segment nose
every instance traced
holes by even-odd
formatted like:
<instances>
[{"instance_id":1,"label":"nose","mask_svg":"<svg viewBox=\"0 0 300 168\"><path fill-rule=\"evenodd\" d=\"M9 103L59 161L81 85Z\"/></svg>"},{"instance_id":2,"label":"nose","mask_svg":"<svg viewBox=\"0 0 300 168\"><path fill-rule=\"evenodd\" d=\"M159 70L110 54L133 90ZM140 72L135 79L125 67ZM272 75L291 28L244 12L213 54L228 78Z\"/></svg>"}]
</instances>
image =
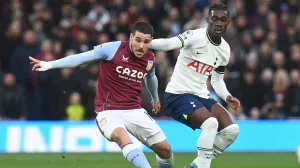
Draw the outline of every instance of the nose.
<instances>
[{"instance_id":1,"label":"nose","mask_svg":"<svg viewBox=\"0 0 300 168\"><path fill-rule=\"evenodd\" d=\"M144 43L140 43L139 46L140 49L142 49L144 45Z\"/></svg>"}]
</instances>

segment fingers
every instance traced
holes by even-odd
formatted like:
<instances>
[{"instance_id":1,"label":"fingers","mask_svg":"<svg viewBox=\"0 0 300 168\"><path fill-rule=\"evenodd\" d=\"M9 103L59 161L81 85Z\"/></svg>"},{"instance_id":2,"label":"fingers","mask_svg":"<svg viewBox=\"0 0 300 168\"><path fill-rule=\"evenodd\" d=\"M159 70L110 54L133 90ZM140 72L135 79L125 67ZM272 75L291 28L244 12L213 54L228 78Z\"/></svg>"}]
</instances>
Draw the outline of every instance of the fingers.
<instances>
[{"instance_id":1,"label":"fingers","mask_svg":"<svg viewBox=\"0 0 300 168\"><path fill-rule=\"evenodd\" d=\"M234 106L233 108L235 112L239 112L240 108L240 105L237 101L236 103L235 101Z\"/></svg>"},{"instance_id":2,"label":"fingers","mask_svg":"<svg viewBox=\"0 0 300 168\"><path fill-rule=\"evenodd\" d=\"M154 111L154 115L155 114L159 113L160 109L161 108L154 107L152 111L153 113Z\"/></svg>"},{"instance_id":3,"label":"fingers","mask_svg":"<svg viewBox=\"0 0 300 168\"><path fill-rule=\"evenodd\" d=\"M29 57L29 58L32 62L37 63L41 62L40 61L30 56Z\"/></svg>"},{"instance_id":4,"label":"fingers","mask_svg":"<svg viewBox=\"0 0 300 168\"><path fill-rule=\"evenodd\" d=\"M34 64L33 69L32 67L32 72L34 70L38 71L39 64Z\"/></svg>"},{"instance_id":5,"label":"fingers","mask_svg":"<svg viewBox=\"0 0 300 168\"><path fill-rule=\"evenodd\" d=\"M160 113L159 112L161 108L160 104L153 103L153 108L152 112L154 112L154 114Z\"/></svg>"},{"instance_id":6,"label":"fingers","mask_svg":"<svg viewBox=\"0 0 300 168\"><path fill-rule=\"evenodd\" d=\"M39 65L40 61L30 56L29 55L29 59L32 61L29 63L34 65L32 69L32 71L36 70L34 71L39 71L39 68L37 67L40 67L40 63Z\"/></svg>"}]
</instances>

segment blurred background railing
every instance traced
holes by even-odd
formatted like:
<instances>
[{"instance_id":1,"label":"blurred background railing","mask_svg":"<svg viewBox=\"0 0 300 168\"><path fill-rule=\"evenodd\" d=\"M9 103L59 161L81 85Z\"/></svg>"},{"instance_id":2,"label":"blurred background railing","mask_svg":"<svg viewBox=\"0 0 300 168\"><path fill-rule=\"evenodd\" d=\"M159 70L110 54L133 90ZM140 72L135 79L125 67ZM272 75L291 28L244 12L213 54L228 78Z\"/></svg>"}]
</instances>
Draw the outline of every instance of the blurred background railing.
<instances>
[{"instance_id":1,"label":"blurred background railing","mask_svg":"<svg viewBox=\"0 0 300 168\"><path fill-rule=\"evenodd\" d=\"M10 122L0 122L0 129L1 134L0 143L0 153L31 152L33 153L38 152L120 152L120 148L114 143L107 141L101 134L93 121L77 121L73 122L65 121L36 121ZM238 121L240 128L240 134L234 144L229 147L227 151L234 152L294 152L299 143L300 137L299 131L300 129L300 122L296 120L283 121L282 119L277 121ZM172 147L173 152L195 152L195 144L199 136L199 130L195 132L191 129L183 126L178 122L167 120L157 121L166 135ZM150 152L151 150L132 137L134 143L138 145L146 152Z\"/></svg>"},{"instance_id":2,"label":"blurred background railing","mask_svg":"<svg viewBox=\"0 0 300 168\"><path fill-rule=\"evenodd\" d=\"M80 120L89 120L94 118L93 100L95 96L95 87L99 67L98 63L85 65L72 69L53 70L39 73L32 72L29 63L28 56L48 61L93 49L93 46L110 41L121 40L127 40L132 26L137 21L148 21L155 27L155 38L165 38L174 36L188 29L194 29L206 26L205 18L207 14L208 5L213 2L222 2L220 0L82 0L4 0L0 2L1 15L0 26L0 50L1 56L0 63L0 114L2 120L72 120L76 117ZM225 74L225 81L230 92L241 100L242 104L241 114L232 116L237 119L245 119L258 120L300 118L300 25L299 2L295 0L223 0L229 6L231 17L231 23L224 37L231 46L231 58ZM179 50L168 52L155 51L156 59L156 73L159 79L159 93L161 101L166 86L173 71ZM141 95L143 107L150 111L151 107L148 93L145 89ZM223 101L216 97L212 88L208 86L213 96L221 103L226 106ZM163 108L161 113L154 117L168 117Z\"/></svg>"}]
</instances>

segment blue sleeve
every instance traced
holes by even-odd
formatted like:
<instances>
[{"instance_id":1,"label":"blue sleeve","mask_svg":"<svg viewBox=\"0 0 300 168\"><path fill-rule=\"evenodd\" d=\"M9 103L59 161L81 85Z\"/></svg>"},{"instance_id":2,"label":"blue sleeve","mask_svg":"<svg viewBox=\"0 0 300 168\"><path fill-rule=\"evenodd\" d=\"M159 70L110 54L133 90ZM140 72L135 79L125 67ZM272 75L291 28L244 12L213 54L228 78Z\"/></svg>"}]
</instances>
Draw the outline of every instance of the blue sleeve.
<instances>
[{"instance_id":1,"label":"blue sleeve","mask_svg":"<svg viewBox=\"0 0 300 168\"><path fill-rule=\"evenodd\" d=\"M156 75L154 75L150 77L146 77L145 80L145 84L150 94L152 101L157 102L159 101L158 92L158 81Z\"/></svg>"},{"instance_id":2,"label":"blue sleeve","mask_svg":"<svg viewBox=\"0 0 300 168\"><path fill-rule=\"evenodd\" d=\"M94 53L97 58L97 59L104 60L111 60L115 55L121 44L121 41L117 41L115 42L111 42L102 44L94 47Z\"/></svg>"},{"instance_id":3,"label":"blue sleeve","mask_svg":"<svg viewBox=\"0 0 300 168\"><path fill-rule=\"evenodd\" d=\"M151 96L152 100L152 101L157 102L159 101L158 92L158 80L155 74L155 68L152 68L149 72L145 79L145 84Z\"/></svg>"},{"instance_id":4,"label":"blue sleeve","mask_svg":"<svg viewBox=\"0 0 300 168\"><path fill-rule=\"evenodd\" d=\"M74 55L68 56L64 58L53 61L50 62L52 66L52 68L72 68L82 64L88 63L93 61L102 60L111 60L114 56L118 49L121 43L120 41L116 41L118 42L113 42L105 43L101 45L95 46L94 49L86 52Z\"/></svg>"},{"instance_id":5,"label":"blue sleeve","mask_svg":"<svg viewBox=\"0 0 300 168\"><path fill-rule=\"evenodd\" d=\"M146 75L148 78L153 76L154 74L155 76L155 67L152 68L152 69L148 71L147 75Z\"/></svg>"}]
</instances>

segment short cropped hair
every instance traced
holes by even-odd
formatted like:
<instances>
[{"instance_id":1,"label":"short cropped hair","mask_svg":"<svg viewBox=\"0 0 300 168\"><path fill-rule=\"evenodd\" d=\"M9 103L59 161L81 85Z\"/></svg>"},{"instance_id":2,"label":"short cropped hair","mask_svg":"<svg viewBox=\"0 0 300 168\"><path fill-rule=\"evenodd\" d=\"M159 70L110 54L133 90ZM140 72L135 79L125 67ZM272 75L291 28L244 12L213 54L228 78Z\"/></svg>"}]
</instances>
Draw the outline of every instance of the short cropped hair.
<instances>
[{"instance_id":1,"label":"short cropped hair","mask_svg":"<svg viewBox=\"0 0 300 168\"><path fill-rule=\"evenodd\" d=\"M152 38L154 34L154 30L153 28L149 23L145 22L138 22L136 23L135 23L132 29L132 34L134 35L136 31L146 34L150 34Z\"/></svg>"},{"instance_id":2,"label":"short cropped hair","mask_svg":"<svg viewBox=\"0 0 300 168\"><path fill-rule=\"evenodd\" d=\"M229 11L227 5L226 5L222 3L223 4L217 4L215 3L211 6L210 7L208 13L208 15L211 15L211 11L214 10L222 10L227 11L227 15L228 14L227 16L229 17Z\"/></svg>"}]
</instances>

